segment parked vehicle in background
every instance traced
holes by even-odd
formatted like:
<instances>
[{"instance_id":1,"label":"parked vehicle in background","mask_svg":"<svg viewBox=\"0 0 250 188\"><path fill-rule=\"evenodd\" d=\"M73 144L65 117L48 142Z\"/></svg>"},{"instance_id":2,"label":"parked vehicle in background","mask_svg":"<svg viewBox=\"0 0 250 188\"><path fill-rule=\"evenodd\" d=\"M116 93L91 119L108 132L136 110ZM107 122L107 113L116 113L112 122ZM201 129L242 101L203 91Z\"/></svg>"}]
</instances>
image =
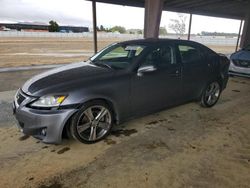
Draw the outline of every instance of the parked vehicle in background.
<instances>
[{"instance_id":1,"label":"parked vehicle in background","mask_svg":"<svg viewBox=\"0 0 250 188\"><path fill-rule=\"evenodd\" d=\"M105 48L91 58L85 64L84 62L72 64L48 71L38 75L32 78L28 81L18 90L13 102L13 111L18 121L18 126L23 133L38 138L47 143L60 143L62 138L63 132L69 134L81 142L88 143L94 143L106 137L110 132L114 124L118 124L127 120L133 118L158 111L168 107L184 103L192 100L199 101L203 107L211 107L216 104L223 89L225 89L228 79L228 74L229 60L224 55L220 55L208 48L198 43L184 40L156 39L144 39L115 43Z\"/></svg>"},{"instance_id":2,"label":"parked vehicle in background","mask_svg":"<svg viewBox=\"0 0 250 188\"><path fill-rule=\"evenodd\" d=\"M229 74L233 76L239 76L250 77L250 45L248 45L248 46L236 52L231 55L230 60Z\"/></svg>"}]
</instances>

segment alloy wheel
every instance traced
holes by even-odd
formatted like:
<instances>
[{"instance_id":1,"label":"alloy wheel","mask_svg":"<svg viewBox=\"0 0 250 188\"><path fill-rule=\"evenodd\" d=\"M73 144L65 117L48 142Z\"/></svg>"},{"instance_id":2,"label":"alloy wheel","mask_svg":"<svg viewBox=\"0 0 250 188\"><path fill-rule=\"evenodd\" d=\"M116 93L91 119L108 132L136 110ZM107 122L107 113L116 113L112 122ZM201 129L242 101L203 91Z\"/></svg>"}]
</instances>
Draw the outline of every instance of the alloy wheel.
<instances>
[{"instance_id":1,"label":"alloy wheel","mask_svg":"<svg viewBox=\"0 0 250 188\"><path fill-rule=\"evenodd\" d=\"M111 112L106 107L99 105L94 105L96 106L91 106L86 109L80 116L77 123L76 130L79 136L80 137L84 140L91 141L95 141L100 139L106 135L106 134L110 129L112 125L112 121Z\"/></svg>"},{"instance_id":2,"label":"alloy wheel","mask_svg":"<svg viewBox=\"0 0 250 188\"><path fill-rule=\"evenodd\" d=\"M205 101L208 105L212 105L216 103L220 95L220 84L219 86L218 82L212 82L207 88L205 92Z\"/></svg>"}]
</instances>

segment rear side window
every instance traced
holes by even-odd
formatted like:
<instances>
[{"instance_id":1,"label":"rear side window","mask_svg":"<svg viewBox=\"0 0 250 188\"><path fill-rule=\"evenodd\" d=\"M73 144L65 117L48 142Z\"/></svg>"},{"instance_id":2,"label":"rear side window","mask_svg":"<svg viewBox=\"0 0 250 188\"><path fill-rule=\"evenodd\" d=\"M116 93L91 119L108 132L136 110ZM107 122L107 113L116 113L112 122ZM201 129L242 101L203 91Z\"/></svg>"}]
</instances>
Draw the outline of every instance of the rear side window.
<instances>
[{"instance_id":1,"label":"rear side window","mask_svg":"<svg viewBox=\"0 0 250 188\"><path fill-rule=\"evenodd\" d=\"M192 46L186 45L179 45L178 47L179 49L182 61L184 64L193 63L197 63L201 62L201 56L200 49Z\"/></svg>"}]
</instances>

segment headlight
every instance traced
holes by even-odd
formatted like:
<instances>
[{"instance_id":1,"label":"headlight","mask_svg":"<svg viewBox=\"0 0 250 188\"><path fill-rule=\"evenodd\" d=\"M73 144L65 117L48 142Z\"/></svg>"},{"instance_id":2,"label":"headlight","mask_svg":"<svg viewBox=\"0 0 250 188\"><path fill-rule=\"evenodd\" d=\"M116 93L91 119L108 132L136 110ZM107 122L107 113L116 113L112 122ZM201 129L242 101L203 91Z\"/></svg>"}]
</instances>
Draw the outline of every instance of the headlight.
<instances>
[{"instance_id":1,"label":"headlight","mask_svg":"<svg viewBox=\"0 0 250 188\"><path fill-rule=\"evenodd\" d=\"M237 66L240 64L239 60L232 60L232 63Z\"/></svg>"},{"instance_id":2,"label":"headlight","mask_svg":"<svg viewBox=\"0 0 250 188\"><path fill-rule=\"evenodd\" d=\"M39 99L32 103L31 104L32 107L57 107L65 100L66 96L43 96L45 97L40 97Z\"/></svg>"}]
</instances>

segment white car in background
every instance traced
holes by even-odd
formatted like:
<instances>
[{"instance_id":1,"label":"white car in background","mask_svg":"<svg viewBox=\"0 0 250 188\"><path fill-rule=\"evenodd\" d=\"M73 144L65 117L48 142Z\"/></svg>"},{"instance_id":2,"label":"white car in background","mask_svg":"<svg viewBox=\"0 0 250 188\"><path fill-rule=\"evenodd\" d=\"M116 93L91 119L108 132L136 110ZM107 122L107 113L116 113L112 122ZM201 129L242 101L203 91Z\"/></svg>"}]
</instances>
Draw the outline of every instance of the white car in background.
<instances>
[{"instance_id":1,"label":"white car in background","mask_svg":"<svg viewBox=\"0 0 250 188\"><path fill-rule=\"evenodd\" d=\"M243 48L240 50L236 52L231 55L230 60L229 75L234 76L239 76L250 77L250 45L246 46L248 47Z\"/></svg>"}]
</instances>

